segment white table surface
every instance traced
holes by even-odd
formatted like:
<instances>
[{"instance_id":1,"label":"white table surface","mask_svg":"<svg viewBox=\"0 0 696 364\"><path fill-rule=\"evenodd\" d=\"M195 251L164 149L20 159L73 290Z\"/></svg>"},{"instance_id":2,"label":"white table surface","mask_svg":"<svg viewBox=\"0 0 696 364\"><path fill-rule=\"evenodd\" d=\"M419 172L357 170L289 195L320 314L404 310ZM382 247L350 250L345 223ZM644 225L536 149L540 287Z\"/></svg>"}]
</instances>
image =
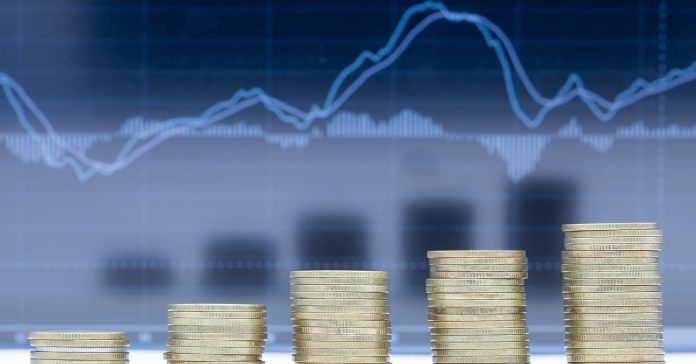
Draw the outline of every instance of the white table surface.
<instances>
[{"instance_id":1,"label":"white table surface","mask_svg":"<svg viewBox=\"0 0 696 364\"><path fill-rule=\"evenodd\" d=\"M162 357L162 351L152 350L133 350L130 355L130 364L161 364L165 363ZM0 363L7 364L16 364L29 363L29 350L0 350ZM432 363L430 356L422 355L392 355L391 362L395 364L428 364ZM673 354L668 354L666 360L666 364L692 364L696 363L696 353L675 353ZM561 355L534 355L531 361L532 364L566 364L565 357ZM292 364L291 355L288 353L265 353L264 358L265 362L269 364Z\"/></svg>"}]
</instances>

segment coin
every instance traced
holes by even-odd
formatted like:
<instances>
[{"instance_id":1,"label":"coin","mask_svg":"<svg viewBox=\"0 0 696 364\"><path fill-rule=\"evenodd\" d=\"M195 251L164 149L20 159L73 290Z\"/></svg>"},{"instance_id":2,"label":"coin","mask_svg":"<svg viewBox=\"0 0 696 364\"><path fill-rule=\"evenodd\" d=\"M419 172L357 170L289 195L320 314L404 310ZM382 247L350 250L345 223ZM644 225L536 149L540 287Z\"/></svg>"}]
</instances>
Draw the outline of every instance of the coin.
<instances>
[{"instance_id":1,"label":"coin","mask_svg":"<svg viewBox=\"0 0 696 364\"><path fill-rule=\"evenodd\" d=\"M492 293L432 293L427 296L431 300L524 300L526 297L525 293L514 292L510 293L505 293L496 292Z\"/></svg>"},{"instance_id":2,"label":"coin","mask_svg":"<svg viewBox=\"0 0 696 364\"><path fill-rule=\"evenodd\" d=\"M565 243L565 249L572 251L642 251L659 251L662 244L637 244L625 243L627 244L611 243Z\"/></svg>"},{"instance_id":3,"label":"coin","mask_svg":"<svg viewBox=\"0 0 696 364\"><path fill-rule=\"evenodd\" d=\"M435 340L430 343L433 350L445 349L450 350L481 350L504 349L527 349L529 343L525 340L519 340L488 342L443 342Z\"/></svg>"},{"instance_id":4,"label":"coin","mask_svg":"<svg viewBox=\"0 0 696 364\"><path fill-rule=\"evenodd\" d=\"M327 307L338 306L351 306L355 307L360 306L388 306L388 301L385 299L339 299L329 298L325 299L307 298L291 298L291 306L323 306Z\"/></svg>"},{"instance_id":5,"label":"coin","mask_svg":"<svg viewBox=\"0 0 696 364\"><path fill-rule=\"evenodd\" d=\"M314 285L291 285L291 292L379 292L384 293L388 292L387 286L381 285L349 285L327 284L318 284Z\"/></svg>"},{"instance_id":6,"label":"coin","mask_svg":"<svg viewBox=\"0 0 696 364\"><path fill-rule=\"evenodd\" d=\"M630 363L649 362L664 362L664 354L627 355L606 355L572 354L568 354L567 359L571 362L626 362Z\"/></svg>"},{"instance_id":7,"label":"coin","mask_svg":"<svg viewBox=\"0 0 696 364\"><path fill-rule=\"evenodd\" d=\"M527 264L515 264L493 265L469 265L465 264L457 265L454 264L450 265L430 264L430 271L433 272L523 272L527 271Z\"/></svg>"},{"instance_id":8,"label":"coin","mask_svg":"<svg viewBox=\"0 0 696 364\"><path fill-rule=\"evenodd\" d=\"M453 279L442 279L428 278L426 281L426 285L430 287L451 286L456 286L460 287L469 286L524 286L524 280L521 278L497 279L479 279L475 278Z\"/></svg>"},{"instance_id":9,"label":"coin","mask_svg":"<svg viewBox=\"0 0 696 364\"><path fill-rule=\"evenodd\" d=\"M633 306L656 305L662 305L662 299L632 299L628 300L622 299L613 299L591 300L569 299L565 299L565 305L570 306Z\"/></svg>"},{"instance_id":10,"label":"coin","mask_svg":"<svg viewBox=\"0 0 696 364\"><path fill-rule=\"evenodd\" d=\"M235 311L217 312L210 311L204 312L180 311L168 311L168 318L190 318L213 319L266 319L266 312L233 312Z\"/></svg>"},{"instance_id":11,"label":"coin","mask_svg":"<svg viewBox=\"0 0 696 364\"><path fill-rule=\"evenodd\" d=\"M564 251L561 255L565 258L576 258L589 259L598 258L603 259L608 258L617 259L648 258L659 258L659 251Z\"/></svg>"},{"instance_id":12,"label":"coin","mask_svg":"<svg viewBox=\"0 0 696 364\"><path fill-rule=\"evenodd\" d=\"M648 236L646 237L589 237L575 238L567 237L564 239L565 243L580 244L596 244L612 243L616 243L645 244L662 244L662 237L656 237Z\"/></svg>"},{"instance_id":13,"label":"coin","mask_svg":"<svg viewBox=\"0 0 696 364\"><path fill-rule=\"evenodd\" d=\"M249 326L263 326L267 324L265 319L236 319L210 318L190 318L170 317L168 320L169 325L211 325L215 326L224 325Z\"/></svg>"},{"instance_id":14,"label":"coin","mask_svg":"<svg viewBox=\"0 0 696 364\"><path fill-rule=\"evenodd\" d=\"M527 328L526 321L522 320L502 321L437 321L429 320L429 325L431 329L448 329L481 328Z\"/></svg>"},{"instance_id":15,"label":"coin","mask_svg":"<svg viewBox=\"0 0 696 364\"><path fill-rule=\"evenodd\" d=\"M389 313L382 314L358 313L309 313L293 312L293 319L318 320L328 320L332 321L339 320L348 320L371 321L380 321L389 319Z\"/></svg>"},{"instance_id":16,"label":"coin","mask_svg":"<svg viewBox=\"0 0 696 364\"><path fill-rule=\"evenodd\" d=\"M388 306L311 306L301 305L299 306L292 306L292 311L296 313L346 313L381 314L386 314L390 312Z\"/></svg>"},{"instance_id":17,"label":"coin","mask_svg":"<svg viewBox=\"0 0 696 364\"><path fill-rule=\"evenodd\" d=\"M426 292L435 294L442 293L516 293L524 293L524 286L513 285L505 286L507 285L489 286L444 286L440 285L432 286L426 286Z\"/></svg>"},{"instance_id":18,"label":"coin","mask_svg":"<svg viewBox=\"0 0 696 364\"><path fill-rule=\"evenodd\" d=\"M258 333L248 333L244 334L236 333L212 332L173 332L169 331L169 339L182 340L213 340L236 341L256 341L265 340L267 336L266 332Z\"/></svg>"},{"instance_id":19,"label":"coin","mask_svg":"<svg viewBox=\"0 0 696 364\"><path fill-rule=\"evenodd\" d=\"M290 279L297 278L375 278L388 279L387 272L379 271L369 271L347 270L307 270L303 271L294 271L290 272Z\"/></svg>"},{"instance_id":20,"label":"coin","mask_svg":"<svg viewBox=\"0 0 696 364\"><path fill-rule=\"evenodd\" d=\"M594 238L601 237L622 237L641 236L662 237L663 235L661 229L625 229L623 230L587 230L569 231L565 233L565 237L570 238L583 238L590 237Z\"/></svg>"},{"instance_id":21,"label":"coin","mask_svg":"<svg viewBox=\"0 0 696 364\"><path fill-rule=\"evenodd\" d=\"M298 277L290 279L290 285L327 285L330 281L330 284L345 285L363 285L386 286L388 285L388 278L355 277L333 277L329 278L319 277Z\"/></svg>"},{"instance_id":22,"label":"coin","mask_svg":"<svg viewBox=\"0 0 696 364\"><path fill-rule=\"evenodd\" d=\"M318 334L341 335L391 335L391 329L387 327L385 328L362 328L326 327L307 327L293 326L293 332L299 334Z\"/></svg>"},{"instance_id":23,"label":"coin","mask_svg":"<svg viewBox=\"0 0 696 364\"><path fill-rule=\"evenodd\" d=\"M331 363L363 363L367 364L387 362L389 355L371 356L352 356L348 357L344 356L333 356L311 355L303 355L293 354L293 359L297 362Z\"/></svg>"},{"instance_id":24,"label":"coin","mask_svg":"<svg viewBox=\"0 0 696 364\"><path fill-rule=\"evenodd\" d=\"M378 335L372 334L327 334L323 333L315 334L304 334L295 332L292 339L296 341L311 342L383 342L388 343L391 337L391 334L382 334Z\"/></svg>"},{"instance_id":25,"label":"coin","mask_svg":"<svg viewBox=\"0 0 696 364\"><path fill-rule=\"evenodd\" d=\"M355 299L378 300L386 300L389 294L385 292L291 292L291 298L298 299Z\"/></svg>"},{"instance_id":26,"label":"coin","mask_svg":"<svg viewBox=\"0 0 696 364\"><path fill-rule=\"evenodd\" d=\"M448 315L434 314L430 313L428 316L428 320L433 321L459 322L462 321L506 321L525 320L526 316L525 314L493 314L489 315L481 314L459 315Z\"/></svg>"},{"instance_id":27,"label":"coin","mask_svg":"<svg viewBox=\"0 0 696 364\"><path fill-rule=\"evenodd\" d=\"M317 341L311 340L307 341L299 340L295 340L293 345L297 348L312 348L335 349L365 349L369 348L378 349L389 349L391 346L389 342L379 341Z\"/></svg>"},{"instance_id":28,"label":"coin","mask_svg":"<svg viewBox=\"0 0 696 364\"><path fill-rule=\"evenodd\" d=\"M266 306L259 304L169 304L169 311L188 311L199 312L203 311L226 312L230 311L233 312L255 312L266 311Z\"/></svg>"},{"instance_id":29,"label":"coin","mask_svg":"<svg viewBox=\"0 0 696 364\"><path fill-rule=\"evenodd\" d=\"M481 334L451 335L444 334L444 335L435 334L430 342L437 343L463 343L467 344L486 343L495 344L513 342L529 342L529 337L527 333L517 334L501 334L485 332ZM481 331L481 329L471 329L470 332Z\"/></svg>"},{"instance_id":30,"label":"coin","mask_svg":"<svg viewBox=\"0 0 696 364\"><path fill-rule=\"evenodd\" d=\"M477 356L481 357L496 356L524 356L529 355L529 350L525 348L520 349L500 348L488 349L466 350L446 349L433 349L433 353L435 357L464 357Z\"/></svg>"},{"instance_id":31,"label":"coin","mask_svg":"<svg viewBox=\"0 0 696 364\"><path fill-rule=\"evenodd\" d=\"M612 299L661 299L662 295L661 292L633 292L611 293L587 293L583 292L581 293L563 293L563 297L569 299L587 299L591 300Z\"/></svg>"},{"instance_id":32,"label":"coin","mask_svg":"<svg viewBox=\"0 0 696 364\"><path fill-rule=\"evenodd\" d=\"M348 356L353 357L376 356L389 356L390 351L389 348L379 348L375 349L357 348L344 349L332 348L306 348L296 347L294 350L296 355L325 356Z\"/></svg>"},{"instance_id":33,"label":"coin","mask_svg":"<svg viewBox=\"0 0 696 364\"><path fill-rule=\"evenodd\" d=\"M639 341L662 340L664 335L660 334L632 334L603 334L581 335L566 334L565 336L566 340L575 341L612 341L616 342L633 341Z\"/></svg>"},{"instance_id":34,"label":"coin","mask_svg":"<svg viewBox=\"0 0 696 364\"><path fill-rule=\"evenodd\" d=\"M603 264L599 265L591 264L563 264L561 268L561 272L638 272L642 271L649 272L655 272L660 270L659 264L637 264L628 262L620 265L613 265Z\"/></svg>"},{"instance_id":35,"label":"coin","mask_svg":"<svg viewBox=\"0 0 696 364\"><path fill-rule=\"evenodd\" d=\"M483 315L506 314L513 314L524 313L526 312L526 308L522 306L510 306L506 307L429 307L429 311L431 314L444 315Z\"/></svg>"},{"instance_id":36,"label":"coin","mask_svg":"<svg viewBox=\"0 0 696 364\"><path fill-rule=\"evenodd\" d=\"M461 356L451 357L433 357L433 364L467 364L471 363L482 364L492 363L501 364L506 364L529 363L529 355L515 356L496 356L490 355L488 356L475 356L465 357Z\"/></svg>"},{"instance_id":37,"label":"coin","mask_svg":"<svg viewBox=\"0 0 696 364\"><path fill-rule=\"evenodd\" d=\"M266 326L244 326L222 325L169 325L169 333L223 333L246 334L257 334L266 332Z\"/></svg>"},{"instance_id":38,"label":"coin","mask_svg":"<svg viewBox=\"0 0 696 364\"><path fill-rule=\"evenodd\" d=\"M244 348L236 347L207 347L195 346L191 347L169 346L167 349L169 353L184 354L202 354L217 355L221 354L226 355L255 355L259 356L264 353L264 348L258 348L248 347Z\"/></svg>"},{"instance_id":39,"label":"coin","mask_svg":"<svg viewBox=\"0 0 696 364\"><path fill-rule=\"evenodd\" d=\"M300 327L325 327L358 328L387 328L391 326L390 322L387 320L367 321L361 320L328 320L322 319L318 320L310 319L299 319L293 318L293 325Z\"/></svg>"},{"instance_id":40,"label":"coin","mask_svg":"<svg viewBox=\"0 0 696 364\"><path fill-rule=\"evenodd\" d=\"M663 344L661 340L651 340L649 341L569 341L565 344L569 349L580 348L651 348L649 347L658 348L662 348Z\"/></svg>"},{"instance_id":41,"label":"coin","mask_svg":"<svg viewBox=\"0 0 696 364\"><path fill-rule=\"evenodd\" d=\"M447 300L432 299L428 299L429 307L495 307L518 306L525 306L525 300L479 300L455 300L451 299Z\"/></svg>"},{"instance_id":42,"label":"coin","mask_svg":"<svg viewBox=\"0 0 696 364\"><path fill-rule=\"evenodd\" d=\"M127 353L128 351L127 347L102 347L98 348L90 347L67 347L63 346L59 347L41 346L34 346L34 350L37 352L78 353Z\"/></svg>"},{"instance_id":43,"label":"coin","mask_svg":"<svg viewBox=\"0 0 696 364\"><path fill-rule=\"evenodd\" d=\"M569 306L565 307L565 312L570 313L582 314L585 313L628 313L651 312L662 312L662 307L658 305L653 306L630 306L608 307L589 307Z\"/></svg>"},{"instance_id":44,"label":"coin","mask_svg":"<svg viewBox=\"0 0 696 364\"><path fill-rule=\"evenodd\" d=\"M197 353L193 354L183 353L164 353L164 359L172 361L216 361L237 362L241 361L248 362L257 361L260 357L257 355L248 355L226 354L203 354Z\"/></svg>"},{"instance_id":45,"label":"coin","mask_svg":"<svg viewBox=\"0 0 696 364\"><path fill-rule=\"evenodd\" d=\"M126 340L128 336L123 332L112 332L108 331L102 332L81 332L59 331L46 331L42 332L29 332L27 336L30 340L36 339L53 340Z\"/></svg>"},{"instance_id":46,"label":"coin","mask_svg":"<svg viewBox=\"0 0 696 364\"><path fill-rule=\"evenodd\" d=\"M610 279L571 279L564 277L563 282L566 287L573 286L623 286L621 285L630 286L655 286L661 284L661 278L632 278Z\"/></svg>"},{"instance_id":47,"label":"coin","mask_svg":"<svg viewBox=\"0 0 696 364\"><path fill-rule=\"evenodd\" d=\"M495 279L499 278L504 279L519 279L527 277L527 272L459 272L441 272L431 272L430 278L442 278L447 279L451 278L456 279Z\"/></svg>"},{"instance_id":48,"label":"coin","mask_svg":"<svg viewBox=\"0 0 696 364\"><path fill-rule=\"evenodd\" d=\"M447 335L445 336L454 335L470 336L491 335L518 335L522 334L527 335L528 333L527 328L461 328L457 329L445 328L431 328L431 335L435 336L442 335Z\"/></svg>"},{"instance_id":49,"label":"coin","mask_svg":"<svg viewBox=\"0 0 696 364\"><path fill-rule=\"evenodd\" d=\"M73 360L78 361L83 360L124 360L129 358L128 353L71 353L49 352L30 351L30 359L38 359Z\"/></svg>"},{"instance_id":50,"label":"coin","mask_svg":"<svg viewBox=\"0 0 696 364\"><path fill-rule=\"evenodd\" d=\"M620 258L572 258L564 256L562 260L563 263L569 265L590 265L594 266L611 265L619 265L617 266L626 265L659 265L659 258L655 257L642 257Z\"/></svg>"},{"instance_id":51,"label":"coin","mask_svg":"<svg viewBox=\"0 0 696 364\"><path fill-rule=\"evenodd\" d=\"M31 346L58 347L81 347L86 348L125 347L129 346L129 340L62 340L40 339L30 339L29 341Z\"/></svg>"},{"instance_id":52,"label":"coin","mask_svg":"<svg viewBox=\"0 0 696 364\"><path fill-rule=\"evenodd\" d=\"M586 231L609 230L654 230L659 229L659 224L651 222L646 223L601 223L579 224L562 224L562 232L579 231Z\"/></svg>"},{"instance_id":53,"label":"coin","mask_svg":"<svg viewBox=\"0 0 696 364\"><path fill-rule=\"evenodd\" d=\"M576 335L585 335L608 334L662 334L662 327L658 326L630 326L626 327L618 326L606 326L604 327L566 327L566 333ZM620 325L620 323L616 323L616 325Z\"/></svg>"},{"instance_id":54,"label":"coin","mask_svg":"<svg viewBox=\"0 0 696 364\"><path fill-rule=\"evenodd\" d=\"M630 320L658 320L662 319L662 313L644 313L614 313L610 314L606 313L598 313L594 314L582 313L583 314L565 313L564 315L566 319L571 320L581 320L586 321L605 320L609 321Z\"/></svg>"},{"instance_id":55,"label":"coin","mask_svg":"<svg viewBox=\"0 0 696 364\"><path fill-rule=\"evenodd\" d=\"M470 257L466 258L448 257L443 258L432 258L428 260L431 265L499 265L522 264L527 265L527 259L523 257L502 258L490 257Z\"/></svg>"},{"instance_id":56,"label":"coin","mask_svg":"<svg viewBox=\"0 0 696 364\"><path fill-rule=\"evenodd\" d=\"M612 293L635 292L660 292L660 285L632 285L610 286L572 286L568 285L563 288L563 293L580 293L584 292L589 293Z\"/></svg>"},{"instance_id":57,"label":"coin","mask_svg":"<svg viewBox=\"0 0 696 364\"><path fill-rule=\"evenodd\" d=\"M427 251L427 258L431 259L436 258L474 258L478 257L499 258L525 258L526 256L525 251L519 250L447 250L443 251Z\"/></svg>"},{"instance_id":58,"label":"coin","mask_svg":"<svg viewBox=\"0 0 696 364\"><path fill-rule=\"evenodd\" d=\"M264 348L265 344L264 340L249 341L239 340L222 340L202 339L204 340L197 339L191 340L173 339L169 338L167 342L167 346L190 347L202 347L213 348L217 347L234 348Z\"/></svg>"}]
</instances>

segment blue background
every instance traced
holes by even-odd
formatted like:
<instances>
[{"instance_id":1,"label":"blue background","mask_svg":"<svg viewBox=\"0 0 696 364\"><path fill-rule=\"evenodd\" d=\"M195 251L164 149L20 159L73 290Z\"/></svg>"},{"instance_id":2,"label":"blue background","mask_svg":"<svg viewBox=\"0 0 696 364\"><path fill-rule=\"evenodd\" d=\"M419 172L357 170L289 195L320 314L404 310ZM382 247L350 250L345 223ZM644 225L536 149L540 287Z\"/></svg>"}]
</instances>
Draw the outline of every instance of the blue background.
<instances>
[{"instance_id":1,"label":"blue background","mask_svg":"<svg viewBox=\"0 0 696 364\"><path fill-rule=\"evenodd\" d=\"M442 5L403 1L124 1L10 0L0 3L0 68L4 93L0 105L0 341L22 344L25 330L48 328L110 328L131 331L135 343L160 343L166 336L166 304L193 302L260 302L268 304L271 346L289 347L289 270L317 268L378 269L389 271L396 352L428 351L424 279L428 273L424 253L430 249L526 249L529 257L528 312L534 351L561 351L563 337L560 260L562 222L659 221L665 232L663 259L666 341L667 349L688 349L696 343L694 218L696 170L694 108L696 44L695 8L690 1L450 1ZM206 109L242 91L259 103L204 126ZM545 98L580 90L592 91L536 116L548 102L533 98L535 90ZM377 53L384 46L386 64L376 55L339 76L365 50ZM432 21L405 43L406 36L430 15L440 12L453 17ZM358 77L377 63L385 66L362 81ZM630 87L637 78L656 82L642 89ZM314 120L297 116L311 110L326 111ZM613 103L615 113L594 101L600 97ZM515 48L503 51L500 34ZM500 33L491 33L483 24L498 26Z\"/></svg>"}]
</instances>

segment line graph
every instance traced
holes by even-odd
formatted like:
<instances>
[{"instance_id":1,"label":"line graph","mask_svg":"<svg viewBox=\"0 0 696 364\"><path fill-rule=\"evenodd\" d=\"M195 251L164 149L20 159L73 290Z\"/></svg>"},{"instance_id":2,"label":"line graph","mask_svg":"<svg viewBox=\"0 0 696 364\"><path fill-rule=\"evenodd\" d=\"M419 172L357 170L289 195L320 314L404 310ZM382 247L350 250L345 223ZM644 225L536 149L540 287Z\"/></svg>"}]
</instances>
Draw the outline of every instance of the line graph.
<instances>
[{"instance_id":1,"label":"line graph","mask_svg":"<svg viewBox=\"0 0 696 364\"><path fill-rule=\"evenodd\" d=\"M237 91L228 99L216 103L197 116L182 116L155 122L146 122L136 118L126 122L120 130L112 133L70 135L58 132L53 123L18 82L5 73L0 73L0 82L5 96L26 134L6 134L0 136L12 152L25 162L42 163L51 168L72 168L80 180L86 180L96 175L108 176L126 167L168 139L190 136L225 137L255 137L283 147L305 147L310 140L325 137L363 137L440 138L447 140L475 140L493 154L508 162L508 175L516 181L529 174L538 161L540 152L529 153L527 161L511 160L513 153L518 159L521 154L508 152L516 143L532 143L536 147L524 149L534 151L544 148L552 138L575 138L600 150L606 150L613 142L606 137L586 136L573 120L556 135L531 135L512 140L507 137L448 133L430 119L409 110L397 114L386 123L373 120L365 115L347 113L341 109L370 79L398 61L423 32L436 23L466 24L477 28L486 46L494 52L499 63L510 108L521 123L531 129L539 128L550 112L577 99L600 121L609 122L620 111L647 97L663 93L696 79L696 61L685 68L675 68L655 80L637 79L613 98L608 99L585 87L583 79L573 72L553 96L544 96L531 80L511 40L499 26L479 14L451 10L442 2L426 1L410 7L404 12L384 47L376 51L365 50L336 76L323 101L303 110L256 87ZM282 122L295 128L298 133L284 135L265 132L261 127L243 122L224 126L218 123L252 107L262 107ZM113 142L121 139L126 141L112 161L99 161L88 156L88 150L98 142ZM692 130L665 128L649 131L638 123L628 129L647 139L653 136L692 137ZM538 106L535 112L524 111L521 96L528 96ZM318 120L328 120L325 132L313 126ZM519 95L516 85L520 85L525 95ZM614 138L627 131L617 130Z\"/></svg>"}]
</instances>

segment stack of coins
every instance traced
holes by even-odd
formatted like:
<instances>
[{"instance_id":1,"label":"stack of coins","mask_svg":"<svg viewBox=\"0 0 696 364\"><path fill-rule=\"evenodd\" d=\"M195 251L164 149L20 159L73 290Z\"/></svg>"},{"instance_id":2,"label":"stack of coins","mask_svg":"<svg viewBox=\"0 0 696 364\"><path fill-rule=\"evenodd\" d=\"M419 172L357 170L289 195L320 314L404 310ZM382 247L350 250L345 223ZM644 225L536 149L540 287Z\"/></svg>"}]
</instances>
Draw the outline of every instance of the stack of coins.
<instances>
[{"instance_id":1,"label":"stack of coins","mask_svg":"<svg viewBox=\"0 0 696 364\"><path fill-rule=\"evenodd\" d=\"M426 282L429 310L429 321L433 359L433 363L529 363L528 331L526 321L526 312L524 280L527 276L527 263L524 251L498 251L471 250L467 251L429 251L430 278Z\"/></svg>"},{"instance_id":2,"label":"stack of coins","mask_svg":"<svg viewBox=\"0 0 696 364\"><path fill-rule=\"evenodd\" d=\"M340 363L345 364L352 363L379 364L388 362L390 353L391 330L390 326L388 302L388 280L386 272L370 271L295 271L290 273L294 357L295 363Z\"/></svg>"},{"instance_id":3,"label":"stack of coins","mask_svg":"<svg viewBox=\"0 0 696 364\"><path fill-rule=\"evenodd\" d=\"M30 353L31 363L86 363L129 363L128 348L129 344L126 334L122 332L30 332L28 336L30 343L35 349Z\"/></svg>"},{"instance_id":4,"label":"stack of coins","mask_svg":"<svg viewBox=\"0 0 696 364\"><path fill-rule=\"evenodd\" d=\"M256 304L175 304L168 307L169 338L167 344L167 351L163 357L170 363L198 362L219 363L263 363L261 358L264 351L267 334L266 313L266 305Z\"/></svg>"},{"instance_id":5,"label":"stack of coins","mask_svg":"<svg viewBox=\"0 0 696 364\"><path fill-rule=\"evenodd\" d=\"M664 357L662 316L661 281L659 269L659 253L662 241L662 233L657 223L618 223L614 224L581 224L563 225L566 251L563 252L562 265L564 284L563 293L564 297L567 357L570 363L664 363Z\"/></svg>"}]
</instances>

